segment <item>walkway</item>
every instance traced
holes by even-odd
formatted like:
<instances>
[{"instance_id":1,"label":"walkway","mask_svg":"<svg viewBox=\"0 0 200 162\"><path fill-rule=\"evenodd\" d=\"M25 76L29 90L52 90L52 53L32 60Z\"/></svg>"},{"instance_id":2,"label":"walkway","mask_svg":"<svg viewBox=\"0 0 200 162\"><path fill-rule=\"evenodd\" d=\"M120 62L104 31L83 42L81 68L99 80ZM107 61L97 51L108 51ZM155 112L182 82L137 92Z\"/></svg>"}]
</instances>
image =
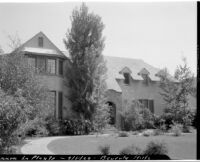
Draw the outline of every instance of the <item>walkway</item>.
<instances>
[{"instance_id":1,"label":"walkway","mask_svg":"<svg viewBox=\"0 0 200 162\"><path fill-rule=\"evenodd\" d=\"M48 150L47 146L51 141L62 138L66 138L66 136L58 137L59 136L55 137L44 137L37 139L28 139L24 141L28 143L26 144L25 145L21 147L21 153L24 154L55 154L49 150Z\"/></svg>"}]
</instances>

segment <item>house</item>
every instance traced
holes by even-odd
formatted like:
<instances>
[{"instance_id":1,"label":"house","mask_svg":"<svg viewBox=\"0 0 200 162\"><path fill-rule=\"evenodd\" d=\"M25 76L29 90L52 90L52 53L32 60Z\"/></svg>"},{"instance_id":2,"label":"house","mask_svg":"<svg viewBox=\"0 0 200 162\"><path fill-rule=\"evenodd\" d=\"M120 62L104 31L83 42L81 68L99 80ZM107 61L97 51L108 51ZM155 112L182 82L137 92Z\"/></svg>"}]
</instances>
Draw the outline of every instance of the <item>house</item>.
<instances>
[{"instance_id":1,"label":"house","mask_svg":"<svg viewBox=\"0 0 200 162\"><path fill-rule=\"evenodd\" d=\"M136 100L141 102L145 107L149 108L151 112L158 115L162 114L164 107L164 103L162 98L160 94L159 95L160 90L159 86L160 78L160 69L154 67L146 63L142 60L138 59L122 58L116 57L106 56L107 68L108 69L106 82L107 84L107 102L112 110L111 117L111 124L115 125L116 127L120 128L121 124L120 117L120 112L124 110L129 106ZM32 66L37 68L37 76L41 82L43 84L47 86L49 90L49 94L52 98L56 117L62 119L69 118L72 114L70 101L65 96L69 95L70 88L66 86L65 81L68 81L64 74L65 72L65 65L69 63L70 59L66 52L60 51L48 38L43 32L39 32L29 40L20 46L16 51L21 53L27 56L29 62ZM177 81L171 77L171 78L175 83ZM194 99L193 103L196 101Z\"/></svg>"}]
</instances>

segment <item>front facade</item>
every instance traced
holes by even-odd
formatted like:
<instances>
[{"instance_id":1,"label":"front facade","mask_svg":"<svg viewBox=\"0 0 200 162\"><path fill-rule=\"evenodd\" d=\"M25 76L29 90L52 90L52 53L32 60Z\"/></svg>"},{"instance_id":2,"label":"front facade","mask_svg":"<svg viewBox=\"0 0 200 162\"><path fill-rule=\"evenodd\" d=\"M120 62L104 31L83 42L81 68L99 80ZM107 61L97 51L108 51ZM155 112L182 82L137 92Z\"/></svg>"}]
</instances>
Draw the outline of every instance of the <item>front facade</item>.
<instances>
[{"instance_id":1,"label":"front facade","mask_svg":"<svg viewBox=\"0 0 200 162\"><path fill-rule=\"evenodd\" d=\"M142 60L134 59L130 59L115 57L110 57L106 56L105 59L107 63L107 68L108 70L106 83L107 81L107 102L112 110L111 115L111 123L120 129L121 125L120 112L126 109L135 100L140 101L144 106L148 108L155 114L160 115L163 111L164 107L164 103L160 94L159 81L160 80L159 75L160 70L149 65ZM20 47L17 50L17 51L26 55L30 64L37 69L36 73L41 83L48 87L49 91L49 94L52 98L54 108L56 117L62 119L70 118L72 116L71 105L66 96L69 96L70 88L66 86L67 78L65 78L65 66L70 62L69 58L66 53L61 51L41 32L40 32L26 42Z\"/></svg>"}]
</instances>

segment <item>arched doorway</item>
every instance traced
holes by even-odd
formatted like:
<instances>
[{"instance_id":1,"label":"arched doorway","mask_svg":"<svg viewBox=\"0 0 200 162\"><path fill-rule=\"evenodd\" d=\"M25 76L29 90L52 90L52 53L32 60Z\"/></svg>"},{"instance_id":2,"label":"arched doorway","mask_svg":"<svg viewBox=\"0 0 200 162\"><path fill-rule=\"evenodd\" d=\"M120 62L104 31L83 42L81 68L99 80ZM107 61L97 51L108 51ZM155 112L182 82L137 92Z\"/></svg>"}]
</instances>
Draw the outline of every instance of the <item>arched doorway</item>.
<instances>
[{"instance_id":1,"label":"arched doorway","mask_svg":"<svg viewBox=\"0 0 200 162\"><path fill-rule=\"evenodd\" d=\"M107 103L109 108L110 116L110 120L109 124L111 125L115 125L116 119L116 105L112 102L108 101Z\"/></svg>"}]
</instances>

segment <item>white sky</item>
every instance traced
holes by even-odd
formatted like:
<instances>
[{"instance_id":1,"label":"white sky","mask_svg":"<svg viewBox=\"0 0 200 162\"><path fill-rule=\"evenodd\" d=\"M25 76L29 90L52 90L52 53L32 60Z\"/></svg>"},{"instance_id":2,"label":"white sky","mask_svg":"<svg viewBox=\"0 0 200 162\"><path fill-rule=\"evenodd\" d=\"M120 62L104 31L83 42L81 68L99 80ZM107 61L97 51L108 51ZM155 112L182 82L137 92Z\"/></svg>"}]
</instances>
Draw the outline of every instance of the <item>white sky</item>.
<instances>
[{"instance_id":1,"label":"white sky","mask_svg":"<svg viewBox=\"0 0 200 162\"><path fill-rule=\"evenodd\" d=\"M107 2L87 2L89 9L95 13L101 16L105 25L104 34L106 38L105 44L106 46L103 53L105 55L126 57L142 59L146 62L156 67L160 68L167 67L172 74L178 64L182 63L181 58L185 56L192 71L196 74L197 58L196 46L197 32L197 18L196 2L145 2L141 3L131 2L127 3ZM70 28L70 16L74 7L79 6L81 2L66 2L64 3L29 3L25 4L21 3L0 3L0 44L5 51L9 51L7 45L8 41L7 36L8 34L15 35L17 32L22 41L25 42L40 31L43 31L61 50L65 50L63 39L68 28Z\"/></svg>"}]
</instances>

